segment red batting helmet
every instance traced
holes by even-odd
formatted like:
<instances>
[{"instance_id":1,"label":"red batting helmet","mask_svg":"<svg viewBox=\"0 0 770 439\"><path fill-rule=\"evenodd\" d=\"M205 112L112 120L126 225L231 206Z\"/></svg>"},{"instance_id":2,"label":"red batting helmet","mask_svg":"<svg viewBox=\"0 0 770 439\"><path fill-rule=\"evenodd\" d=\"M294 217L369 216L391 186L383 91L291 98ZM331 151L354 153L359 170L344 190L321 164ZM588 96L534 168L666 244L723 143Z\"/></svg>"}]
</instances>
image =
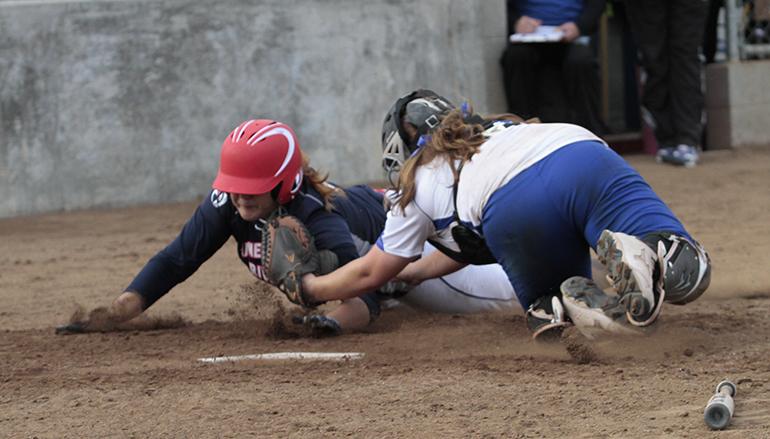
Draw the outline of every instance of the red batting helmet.
<instances>
[{"instance_id":1,"label":"red batting helmet","mask_svg":"<svg viewBox=\"0 0 770 439\"><path fill-rule=\"evenodd\" d=\"M276 200L280 204L285 204L293 199L303 180L302 156L298 140L290 127L282 123L270 120L248 120L239 125L225 140L222 146L218 174L212 185L214 189L230 193L258 195L270 192L280 185Z\"/></svg>"}]
</instances>

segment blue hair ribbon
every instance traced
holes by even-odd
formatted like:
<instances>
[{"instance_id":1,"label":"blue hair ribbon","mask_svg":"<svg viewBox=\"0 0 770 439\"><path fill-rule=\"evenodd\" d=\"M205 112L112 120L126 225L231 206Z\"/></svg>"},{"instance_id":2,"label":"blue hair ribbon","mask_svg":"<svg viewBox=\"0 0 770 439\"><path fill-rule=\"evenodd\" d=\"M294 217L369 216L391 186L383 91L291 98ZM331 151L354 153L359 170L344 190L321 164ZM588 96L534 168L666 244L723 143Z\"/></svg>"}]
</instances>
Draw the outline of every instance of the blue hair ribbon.
<instances>
[{"instance_id":1,"label":"blue hair ribbon","mask_svg":"<svg viewBox=\"0 0 770 439\"><path fill-rule=\"evenodd\" d=\"M466 101L462 103L461 108L460 108L464 118L467 118L470 114L470 106L468 102Z\"/></svg>"},{"instance_id":2,"label":"blue hair ribbon","mask_svg":"<svg viewBox=\"0 0 770 439\"><path fill-rule=\"evenodd\" d=\"M409 157L412 157L418 153L431 139L431 135L421 135L417 141L416 144L416 148Z\"/></svg>"}]
</instances>

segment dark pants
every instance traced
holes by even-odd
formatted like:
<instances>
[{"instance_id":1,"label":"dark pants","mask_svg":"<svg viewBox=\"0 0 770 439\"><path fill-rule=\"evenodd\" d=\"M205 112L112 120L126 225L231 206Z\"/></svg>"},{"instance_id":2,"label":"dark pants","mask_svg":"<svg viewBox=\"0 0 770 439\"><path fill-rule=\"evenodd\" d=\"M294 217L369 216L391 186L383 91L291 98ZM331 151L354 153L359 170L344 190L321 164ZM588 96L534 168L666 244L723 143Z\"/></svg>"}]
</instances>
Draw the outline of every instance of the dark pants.
<instances>
[{"instance_id":1,"label":"dark pants","mask_svg":"<svg viewBox=\"0 0 770 439\"><path fill-rule=\"evenodd\" d=\"M724 7L724 0L709 0L709 6L704 30L703 45L703 53L707 63L714 63L717 47L717 33L719 12L722 7Z\"/></svg>"},{"instance_id":2,"label":"dark pants","mask_svg":"<svg viewBox=\"0 0 770 439\"><path fill-rule=\"evenodd\" d=\"M696 146L700 144L702 129L703 94L701 87L701 65L698 54L703 34L708 3L701 0L625 0L627 17L642 57L642 63L647 74L642 102L655 120L655 135L662 146L674 146L681 143Z\"/></svg>"},{"instance_id":3,"label":"dark pants","mask_svg":"<svg viewBox=\"0 0 770 439\"><path fill-rule=\"evenodd\" d=\"M525 118L538 117L544 122L566 122L578 124L598 134L603 134L603 125L599 116L599 93L600 89L598 64L592 48L584 44L542 43L508 45L501 59L504 77L504 84L509 111Z\"/></svg>"}]
</instances>

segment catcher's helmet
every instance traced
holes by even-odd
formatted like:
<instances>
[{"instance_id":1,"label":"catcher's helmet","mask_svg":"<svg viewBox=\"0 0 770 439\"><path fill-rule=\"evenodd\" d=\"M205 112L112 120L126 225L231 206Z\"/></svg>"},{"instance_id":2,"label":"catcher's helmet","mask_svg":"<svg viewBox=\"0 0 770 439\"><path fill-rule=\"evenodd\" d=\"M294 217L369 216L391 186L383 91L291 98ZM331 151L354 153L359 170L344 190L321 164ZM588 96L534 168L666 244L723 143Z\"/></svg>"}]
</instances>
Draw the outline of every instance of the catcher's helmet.
<instances>
[{"instance_id":1,"label":"catcher's helmet","mask_svg":"<svg viewBox=\"0 0 770 439\"><path fill-rule=\"evenodd\" d=\"M405 160L414 153L417 148L417 142L420 137L428 133L440 123L442 117L454 108L453 104L443 97L430 90L421 89L412 92L398 99L387 113L382 127L382 145L383 149L382 164L390 181L392 173L398 173ZM402 120L416 126L417 134L411 138L406 132L403 126Z\"/></svg>"},{"instance_id":2,"label":"catcher's helmet","mask_svg":"<svg viewBox=\"0 0 770 439\"><path fill-rule=\"evenodd\" d=\"M302 156L298 140L290 127L282 123L270 120L248 120L237 126L225 140L222 146L218 174L212 185L214 189L230 193L258 195L270 192L280 186L275 200L280 204L285 204L293 199L303 180Z\"/></svg>"}]
</instances>

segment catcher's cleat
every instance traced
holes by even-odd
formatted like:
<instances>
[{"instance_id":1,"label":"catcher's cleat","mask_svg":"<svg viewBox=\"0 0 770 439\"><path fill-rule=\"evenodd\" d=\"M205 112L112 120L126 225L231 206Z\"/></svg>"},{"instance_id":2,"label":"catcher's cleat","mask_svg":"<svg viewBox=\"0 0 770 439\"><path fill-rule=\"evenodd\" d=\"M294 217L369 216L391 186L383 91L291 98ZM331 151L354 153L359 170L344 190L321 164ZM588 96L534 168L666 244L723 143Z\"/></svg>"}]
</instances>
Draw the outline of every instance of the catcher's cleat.
<instances>
[{"instance_id":1,"label":"catcher's cleat","mask_svg":"<svg viewBox=\"0 0 770 439\"><path fill-rule=\"evenodd\" d=\"M590 279L579 276L575 276L566 280L561 284L562 302L566 310L567 314L578 330L590 339L594 339L598 335L606 333L625 335L634 335L641 334L638 330L628 327L626 319L626 309L617 296L610 296L603 291Z\"/></svg>"},{"instance_id":2,"label":"catcher's cleat","mask_svg":"<svg viewBox=\"0 0 770 439\"><path fill-rule=\"evenodd\" d=\"M638 238L623 233L604 230L599 239L596 250L599 261L606 267L609 273L608 277L626 308L626 317L631 324L637 326L647 326L655 322L659 314L665 295L662 287L655 275L655 271L658 265L658 256L654 250Z\"/></svg>"},{"instance_id":3,"label":"catcher's cleat","mask_svg":"<svg viewBox=\"0 0 770 439\"><path fill-rule=\"evenodd\" d=\"M565 314L563 304L558 296L544 296L537 299L527 310L526 315L527 325L531 332L533 340L540 342L552 342L560 340L564 329L572 325Z\"/></svg>"}]
</instances>

